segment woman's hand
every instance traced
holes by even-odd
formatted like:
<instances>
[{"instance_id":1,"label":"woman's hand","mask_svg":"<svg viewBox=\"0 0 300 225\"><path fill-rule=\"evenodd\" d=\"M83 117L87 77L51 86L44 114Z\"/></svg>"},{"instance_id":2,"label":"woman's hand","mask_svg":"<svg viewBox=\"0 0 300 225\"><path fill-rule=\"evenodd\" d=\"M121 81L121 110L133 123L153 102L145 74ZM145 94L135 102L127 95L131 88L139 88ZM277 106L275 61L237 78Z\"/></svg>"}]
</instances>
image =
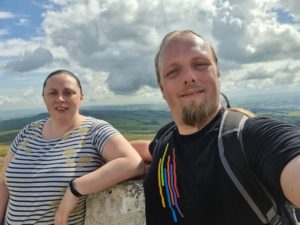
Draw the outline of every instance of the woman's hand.
<instances>
[{"instance_id":1,"label":"woman's hand","mask_svg":"<svg viewBox=\"0 0 300 225\"><path fill-rule=\"evenodd\" d=\"M78 198L72 194L69 188L68 187L61 201L57 211L56 210L55 219L55 225L68 225L68 220L70 215L78 203L79 199L80 198Z\"/></svg>"}]
</instances>

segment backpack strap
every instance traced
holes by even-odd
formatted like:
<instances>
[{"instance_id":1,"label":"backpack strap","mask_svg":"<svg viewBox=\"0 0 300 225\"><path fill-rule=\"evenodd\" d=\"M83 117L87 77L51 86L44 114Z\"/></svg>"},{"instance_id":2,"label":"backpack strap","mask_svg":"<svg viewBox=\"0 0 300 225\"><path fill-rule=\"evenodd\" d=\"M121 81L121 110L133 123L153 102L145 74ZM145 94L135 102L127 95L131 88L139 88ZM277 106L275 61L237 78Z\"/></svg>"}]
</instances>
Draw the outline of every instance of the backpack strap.
<instances>
[{"instance_id":1,"label":"backpack strap","mask_svg":"<svg viewBox=\"0 0 300 225\"><path fill-rule=\"evenodd\" d=\"M162 145L167 143L170 138L173 134L173 133L176 128L176 124L173 122L172 122L166 126L168 126L168 128L159 136L161 137L156 138L156 144L153 151L153 158L156 158L157 154L158 154L159 150Z\"/></svg>"},{"instance_id":2,"label":"backpack strap","mask_svg":"<svg viewBox=\"0 0 300 225\"><path fill-rule=\"evenodd\" d=\"M242 139L242 132L244 124L247 119L247 117L240 112L225 111L220 126L218 138L218 145L220 158L225 170L232 181L248 204L263 224L279 225L282 224L280 217L278 213L276 204L273 198L259 180L250 167L243 148Z\"/></svg>"}]
</instances>

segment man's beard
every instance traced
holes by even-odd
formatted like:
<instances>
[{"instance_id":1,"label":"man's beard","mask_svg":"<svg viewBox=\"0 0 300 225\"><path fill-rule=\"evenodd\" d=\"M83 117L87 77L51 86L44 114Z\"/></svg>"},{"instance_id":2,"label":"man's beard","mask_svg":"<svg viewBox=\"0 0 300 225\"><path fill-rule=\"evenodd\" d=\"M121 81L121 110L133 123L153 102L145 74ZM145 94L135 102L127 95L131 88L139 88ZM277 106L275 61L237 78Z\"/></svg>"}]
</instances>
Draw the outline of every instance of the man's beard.
<instances>
[{"instance_id":1,"label":"man's beard","mask_svg":"<svg viewBox=\"0 0 300 225\"><path fill-rule=\"evenodd\" d=\"M185 124L191 126L195 127L199 129L203 127L207 122L209 118L209 113L208 109L204 106L204 104L199 103L196 101L192 101L191 103L183 107L182 112L182 119Z\"/></svg>"}]
</instances>

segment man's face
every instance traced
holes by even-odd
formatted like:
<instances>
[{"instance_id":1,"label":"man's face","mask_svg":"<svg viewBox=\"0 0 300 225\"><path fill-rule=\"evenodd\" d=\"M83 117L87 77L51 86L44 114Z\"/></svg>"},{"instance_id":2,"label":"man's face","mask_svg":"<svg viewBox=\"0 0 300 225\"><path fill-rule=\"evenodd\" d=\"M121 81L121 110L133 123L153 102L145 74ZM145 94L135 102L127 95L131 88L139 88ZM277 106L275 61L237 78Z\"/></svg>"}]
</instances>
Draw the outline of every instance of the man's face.
<instances>
[{"instance_id":1,"label":"man's face","mask_svg":"<svg viewBox=\"0 0 300 225\"><path fill-rule=\"evenodd\" d=\"M219 77L219 70L207 45L204 40L190 33L186 33L184 34L180 34L172 39L165 45L161 51L158 61L160 76L160 87L164 98L168 104L172 113L173 118L178 125L182 124L201 128L200 127L216 113L220 106L219 101L220 82Z\"/></svg>"}]
</instances>

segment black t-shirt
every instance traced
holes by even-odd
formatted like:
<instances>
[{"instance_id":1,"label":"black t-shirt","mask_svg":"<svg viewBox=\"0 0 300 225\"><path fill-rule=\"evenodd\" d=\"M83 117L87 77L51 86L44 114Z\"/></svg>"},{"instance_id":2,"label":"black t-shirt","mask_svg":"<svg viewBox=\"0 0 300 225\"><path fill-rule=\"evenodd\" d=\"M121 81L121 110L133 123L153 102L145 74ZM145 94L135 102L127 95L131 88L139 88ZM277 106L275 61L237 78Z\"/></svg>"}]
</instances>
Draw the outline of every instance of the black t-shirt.
<instances>
[{"instance_id":1,"label":"black t-shirt","mask_svg":"<svg viewBox=\"0 0 300 225\"><path fill-rule=\"evenodd\" d=\"M228 176L221 163L218 151L217 137L223 111L222 109L215 118L203 129L191 135L180 135L176 129L166 145L155 151L150 169L144 180L144 185L146 205L146 217L147 225L166 225L170 224L187 225L258 225L262 224L235 187ZM252 168L270 191L275 197L276 201L280 201L284 198L280 186L280 174L287 162L300 153L300 131L298 127L270 119L257 117L248 119L243 130L243 145L249 161ZM156 135L156 141L172 123L162 128ZM150 145L151 153L157 144L154 140Z\"/></svg>"}]
</instances>

